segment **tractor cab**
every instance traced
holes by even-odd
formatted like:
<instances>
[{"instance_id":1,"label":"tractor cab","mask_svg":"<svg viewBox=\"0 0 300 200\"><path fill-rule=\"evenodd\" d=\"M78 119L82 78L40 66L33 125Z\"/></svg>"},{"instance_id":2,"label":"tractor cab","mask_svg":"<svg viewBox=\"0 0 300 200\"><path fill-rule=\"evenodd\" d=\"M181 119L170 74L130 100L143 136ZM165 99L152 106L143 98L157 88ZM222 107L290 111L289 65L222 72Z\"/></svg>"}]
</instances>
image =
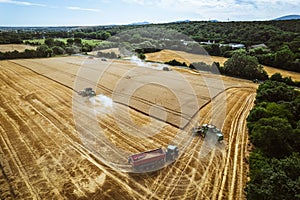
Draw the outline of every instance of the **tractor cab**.
<instances>
[{"instance_id":1,"label":"tractor cab","mask_svg":"<svg viewBox=\"0 0 300 200\"><path fill-rule=\"evenodd\" d=\"M220 132L221 133L217 133L216 135L219 142L221 142L224 138L223 134Z\"/></svg>"},{"instance_id":2,"label":"tractor cab","mask_svg":"<svg viewBox=\"0 0 300 200\"><path fill-rule=\"evenodd\" d=\"M179 153L178 147L173 145L168 145L166 153L166 162L171 162L175 161L178 157Z\"/></svg>"}]
</instances>

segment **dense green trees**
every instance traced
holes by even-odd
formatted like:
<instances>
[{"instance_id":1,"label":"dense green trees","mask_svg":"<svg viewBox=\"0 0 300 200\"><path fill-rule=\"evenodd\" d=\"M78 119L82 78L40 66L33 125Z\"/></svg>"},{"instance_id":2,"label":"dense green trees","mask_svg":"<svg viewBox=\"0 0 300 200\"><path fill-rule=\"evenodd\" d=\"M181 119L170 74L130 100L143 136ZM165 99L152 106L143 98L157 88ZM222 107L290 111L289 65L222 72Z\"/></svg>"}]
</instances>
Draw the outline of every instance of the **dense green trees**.
<instances>
[{"instance_id":1,"label":"dense green trees","mask_svg":"<svg viewBox=\"0 0 300 200\"><path fill-rule=\"evenodd\" d=\"M187 64L184 62L182 63L174 59L175 60L172 60L164 63L166 64L174 66L182 66L187 67Z\"/></svg>"},{"instance_id":2,"label":"dense green trees","mask_svg":"<svg viewBox=\"0 0 300 200\"><path fill-rule=\"evenodd\" d=\"M300 20L296 20L292 22L288 21L283 21L279 22L275 21L261 22L234 22L222 23L200 22L176 23L140 26L138 27L156 27L175 30L184 34L194 39L198 42L216 41L216 44L204 45L204 47L209 54L227 57L231 57L233 50L230 46L219 46L219 44L230 43L242 43L249 47L253 45L262 43L266 44L269 48L249 49L250 55L257 57L260 64L262 64L294 71L300 71L300 37L299 30L293 27L300 27ZM109 31L118 33L124 30L133 29L133 26L122 26L120 27L112 27ZM177 44L169 44L167 41L166 46L171 49L182 48ZM184 50L190 52L197 52L188 44ZM171 36L174 32L166 32L164 36L168 38L172 38ZM157 34L159 36L159 30Z\"/></svg>"},{"instance_id":3,"label":"dense green trees","mask_svg":"<svg viewBox=\"0 0 300 200\"><path fill-rule=\"evenodd\" d=\"M23 43L22 36L19 34L15 32L1 32L0 30L0 44L19 44Z\"/></svg>"},{"instance_id":4,"label":"dense green trees","mask_svg":"<svg viewBox=\"0 0 300 200\"><path fill-rule=\"evenodd\" d=\"M23 52L19 52L15 50L16 51L8 52L3 52L5 53L0 52L0 60L8 59L25 58L34 58L49 57L53 55L53 50L47 47L42 46L36 50L29 50L27 49Z\"/></svg>"},{"instance_id":5,"label":"dense green trees","mask_svg":"<svg viewBox=\"0 0 300 200\"><path fill-rule=\"evenodd\" d=\"M56 55L61 55L65 53L65 51L62 47L58 46L54 46L52 49L53 53Z\"/></svg>"},{"instance_id":6,"label":"dense green trees","mask_svg":"<svg viewBox=\"0 0 300 200\"><path fill-rule=\"evenodd\" d=\"M242 51L238 51L234 53L232 57L227 60L224 64L224 70L225 74L231 75L244 78L251 79L257 79L264 80L268 78L267 74L263 69L263 68L258 62L257 58L246 54L246 53Z\"/></svg>"},{"instance_id":7,"label":"dense green trees","mask_svg":"<svg viewBox=\"0 0 300 200\"><path fill-rule=\"evenodd\" d=\"M92 51L94 47L93 46L86 43L83 43L81 38L76 38L72 39L72 38L66 40L66 43L62 40L51 38L46 38L43 45L38 43L39 45L36 50L25 50L25 52L20 52L16 51L10 52L0 53L0 59L5 59L26 58L33 58L46 57L50 57L54 55L61 55L66 53L69 54L74 54L82 52L88 52ZM27 44L31 44L30 42Z\"/></svg>"},{"instance_id":8,"label":"dense green trees","mask_svg":"<svg viewBox=\"0 0 300 200\"><path fill-rule=\"evenodd\" d=\"M204 52L200 49L198 44L192 41L193 38L196 42L204 42L211 41L216 43L204 46L205 50L211 55L215 55L229 57L233 56L233 49L229 46L224 45L220 46L220 44L233 43L242 43L246 45L247 49L252 45L264 43L268 48L249 49L248 54L257 58L260 64L296 71L300 72L300 35L299 30L300 20L293 20L291 21L272 21L250 22L188 22L144 25L138 26L139 31L137 31L137 26L130 25L116 26L100 26L83 28L75 27L34 28L31 30L13 28L0 30L0 43L22 43L22 40L47 38L45 44L50 48L57 46L63 48L75 46L82 46L81 51L86 52L91 50L90 46L81 44L80 39L96 39L105 40L110 39L111 43L107 42L100 45L99 49L115 47L117 42L127 42L137 44L141 44L144 42L152 44L148 48L162 49L167 48L178 50L183 50L189 52L203 54ZM52 38L76 38L74 39L68 39L66 43ZM158 31L147 31L147 28L155 29ZM151 38L151 41L144 38ZM184 37L179 36L184 35Z\"/></svg>"},{"instance_id":9,"label":"dense green trees","mask_svg":"<svg viewBox=\"0 0 300 200\"><path fill-rule=\"evenodd\" d=\"M256 122L253 126L251 130L251 140L254 145L262 151L264 155L271 157L281 158L293 152L293 148L289 141L293 139L292 136L293 136L292 132L292 128L287 119L274 116L276 117L272 117L262 118Z\"/></svg>"},{"instance_id":10,"label":"dense green trees","mask_svg":"<svg viewBox=\"0 0 300 200\"><path fill-rule=\"evenodd\" d=\"M219 63L217 62L213 62L212 64L208 64L203 62L195 62L189 65L190 70L191 69L203 71L205 71L217 74L224 74L223 68L221 68Z\"/></svg>"},{"instance_id":11,"label":"dense green trees","mask_svg":"<svg viewBox=\"0 0 300 200\"><path fill-rule=\"evenodd\" d=\"M269 79L274 81L286 83L287 85L300 87L300 82L298 81L294 81L290 78L292 77L281 77L283 76L279 73L276 73L274 74L270 77L271 78Z\"/></svg>"},{"instance_id":12,"label":"dense green trees","mask_svg":"<svg viewBox=\"0 0 300 200\"><path fill-rule=\"evenodd\" d=\"M97 57L101 57L114 59L118 57L118 55L114 52L109 52L107 53L99 51L97 54Z\"/></svg>"},{"instance_id":13,"label":"dense green trees","mask_svg":"<svg viewBox=\"0 0 300 200\"><path fill-rule=\"evenodd\" d=\"M250 113L247 120L249 129L250 139L254 146L254 150L250 156L250 181L248 182L246 190L248 199L300 199L300 128L300 92L282 82L272 81L267 81L260 85L257 91L256 104Z\"/></svg>"},{"instance_id":14,"label":"dense green trees","mask_svg":"<svg viewBox=\"0 0 300 200\"><path fill-rule=\"evenodd\" d=\"M252 200L262 199L283 200L300 199L299 191L300 193L300 158L299 154L293 154L283 159L278 159L263 157L259 151L254 151L250 157L250 161L251 165L250 174L251 181L247 184L247 199Z\"/></svg>"},{"instance_id":15,"label":"dense green trees","mask_svg":"<svg viewBox=\"0 0 300 200\"><path fill-rule=\"evenodd\" d=\"M146 57L144 53L139 53L138 56L139 59L144 60Z\"/></svg>"},{"instance_id":16,"label":"dense green trees","mask_svg":"<svg viewBox=\"0 0 300 200\"><path fill-rule=\"evenodd\" d=\"M221 52L219 44L212 44L210 45L206 45L204 46L205 50L210 54L208 55L215 56L220 56L221 54Z\"/></svg>"},{"instance_id":17,"label":"dense green trees","mask_svg":"<svg viewBox=\"0 0 300 200\"><path fill-rule=\"evenodd\" d=\"M53 47L54 45L54 39L52 38L47 38L47 40L46 38L44 42L45 44L46 45L49 47Z\"/></svg>"},{"instance_id":18,"label":"dense green trees","mask_svg":"<svg viewBox=\"0 0 300 200\"><path fill-rule=\"evenodd\" d=\"M260 85L257 91L256 102L259 103L264 101L269 102L289 101L292 101L296 96L298 94L297 91L295 91L293 87L288 86L284 83L275 81L265 81L265 83Z\"/></svg>"}]
</instances>

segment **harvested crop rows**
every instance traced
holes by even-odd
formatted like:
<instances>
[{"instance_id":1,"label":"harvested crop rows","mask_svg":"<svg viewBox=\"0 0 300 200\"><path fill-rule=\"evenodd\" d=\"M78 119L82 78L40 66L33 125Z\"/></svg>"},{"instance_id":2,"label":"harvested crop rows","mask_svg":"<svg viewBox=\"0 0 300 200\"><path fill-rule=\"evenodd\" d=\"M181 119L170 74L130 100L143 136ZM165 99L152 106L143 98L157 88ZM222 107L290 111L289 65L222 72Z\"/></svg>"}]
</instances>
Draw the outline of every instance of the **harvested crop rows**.
<instances>
[{"instance_id":1,"label":"harvested crop rows","mask_svg":"<svg viewBox=\"0 0 300 200\"><path fill-rule=\"evenodd\" d=\"M16 50L17 51L21 52L27 50L25 49L32 50L36 50L36 47L28 45L22 44L1 44L0 47L0 52L10 52L8 51L12 52Z\"/></svg>"},{"instance_id":2,"label":"harvested crop rows","mask_svg":"<svg viewBox=\"0 0 300 200\"><path fill-rule=\"evenodd\" d=\"M243 199L247 175L248 136L246 125L246 119L255 99L255 85L246 81L209 74L194 74L184 71L179 73L191 84L196 93L192 96L174 86L171 91L185 96L182 102L190 102L195 96L201 110L183 109L186 119L183 124L179 123L177 116L180 111L172 93L154 84L145 84L150 80L158 82L159 77L177 83L181 80L174 76L175 72L166 72L138 67L125 61L112 63L109 68L100 68L107 63L101 61L96 65L89 59L73 57L66 58L0 61L0 101L0 199L171 199ZM131 167L126 164L127 156L134 153L168 145L174 143L179 146L180 156L174 163L156 172L141 174L128 173L111 168L110 164L126 169ZM97 81L96 91L109 97L115 97L112 108L106 109L88 99L82 100L73 90L76 78L92 85L92 81L77 72L84 62L89 64L83 66L94 72L102 70L101 76ZM224 142L219 144L197 136L192 136L190 129L197 123L214 123L223 130ZM126 79L124 83L142 83L143 87L132 94L129 102L125 101L121 90L114 93L121 79ZM145 115L154 104L164 107L167 114L165 119L154 113L152 117ZM213 86L211 90L206 89L204 83L212 83L216 77L224 82L224 86ZM89 109L76 110L71 106L76 102ZM104 133L96 134L99 127ZM164 95L154 93L162 91ZM147 130L156 134L147 134ZM175 106L170 105L170 100Z\"/></svg>"},{"instance_id":3,"label":"harvested crop rows","mask_svg":"<svg viewBox=\"0 0 300 200\"><path fill-rule=\"evenodd\" d=\"M172 60L175 59L180 62L185 62L186 64L190 64L194 62L204 62L207 64L212 64L212 62L216 62L220 63L221 66L225 66L224 65L228 58L216 56L211 56L199 55L185 52L181 51L165 50L161 50L163 51L152 53L150 53L146 54L146 59L150 61L161 62L167 62ZM263 66L265 71L267 72L269 76L271 76L276 73L281 73L283 77L290 77L295 81L300 81L300 73L295 72L277 68L272 67L268 66Z\"/></svg>"}]
</instances>

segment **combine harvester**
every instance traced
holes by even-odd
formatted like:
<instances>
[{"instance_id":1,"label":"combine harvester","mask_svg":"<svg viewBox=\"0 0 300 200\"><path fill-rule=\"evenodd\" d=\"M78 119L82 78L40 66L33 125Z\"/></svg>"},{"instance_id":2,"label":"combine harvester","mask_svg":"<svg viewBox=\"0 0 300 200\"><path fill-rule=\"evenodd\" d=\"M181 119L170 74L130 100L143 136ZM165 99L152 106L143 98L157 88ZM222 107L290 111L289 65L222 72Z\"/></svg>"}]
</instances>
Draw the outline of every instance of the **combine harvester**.
<instances>
[{"instance_id":1,"label":"combine harvester","mask_svg":"<svg viewBox=\"0 0 300 200\"><path fill-rule=\"evenodd\" d=\"M96 95L95 91L91 88L85 88L85 89L78 92L79 95L83 97L91 97L96 96Z\"/></svg>"},{"instance_id":2,"label":"combine harvester","mask_svg":"<svg viewBox=\"0 0 300 200\"><path fill-rule=\"evenodd\" d=\"M215 125L208 124L204 124L201 126L199 126L192 129L193 134L196 136L196 135L200 135L204 138L208 136L211 137L215 137L219 143L220 142L223 141L224 137L222 133Z\"/></svg>"},{"instance_id":3,"label":"combine harvester","mask_svg":"<svg viewBox=\"0 0 300 200\"><path fill-rule=\"evenodd\" d=\"M177 147L172 145L168 145L167 149L165 150L162 148L160 148L140 153L132 155L128 157L128 163L131 164L133 172L147 172L157 170L165 165L173 162L178 158L179 152L178 148Z\"/></svg>"}]
</instances>

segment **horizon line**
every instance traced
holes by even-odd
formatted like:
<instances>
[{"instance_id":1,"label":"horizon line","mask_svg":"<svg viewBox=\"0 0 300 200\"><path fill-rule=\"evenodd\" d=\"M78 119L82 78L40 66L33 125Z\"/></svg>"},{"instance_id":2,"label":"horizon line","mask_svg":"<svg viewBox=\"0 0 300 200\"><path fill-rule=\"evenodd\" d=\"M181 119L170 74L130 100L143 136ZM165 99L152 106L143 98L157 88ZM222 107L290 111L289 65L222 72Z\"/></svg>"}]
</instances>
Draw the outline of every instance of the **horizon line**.
<instances>
[{"instance_id":1,"label":"horizon line","mask_svg":"<svg viewBox=\"0 0 300 200\"><path fill-rule=\"evenodd\" d=\"M162 24L175 23L180 23L199 22L204 22L219 23L238 22L255 22L274 21L282 21L277 19L261 20L218 20L214 19L210 20L191 20L185 19L187 20L181 20L166 22L147 22L149 21L138 22L125 23L117 24L119 23L111 24L94 24L78 25L74 24L66 25L0 25L0 28L35 28L54 27L86 27L105 26L114 26L131 25L135 26L146 25ZM300 20L300 19L289 19L292 20ZM140 23L144 23L146 22L146 24L137 24ZM288 20L282 20L283 21L290 21Z\"/></svg>"}]
</instances>

